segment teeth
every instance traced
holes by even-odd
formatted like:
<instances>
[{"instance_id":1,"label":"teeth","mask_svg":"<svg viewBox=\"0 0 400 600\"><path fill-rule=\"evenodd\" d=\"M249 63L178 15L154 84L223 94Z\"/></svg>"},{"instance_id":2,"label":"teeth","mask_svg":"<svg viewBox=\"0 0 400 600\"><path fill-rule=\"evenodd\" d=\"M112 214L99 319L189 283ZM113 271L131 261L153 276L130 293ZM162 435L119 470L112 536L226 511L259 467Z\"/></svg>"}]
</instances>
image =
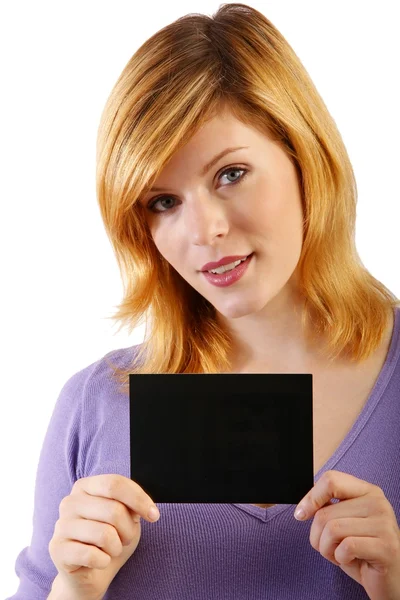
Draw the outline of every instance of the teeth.
<instances>
[{"instance_id":1,"label":"teeth","mask_svg":"<svg viewBox=\"0 0 400 600\"><path fill-rule=\"evenodd\" d=\"M207 271L214 274L221 274L234 268L242 262L248 258L246 256L244 259L238 260L229 264L225 265L213 270Z\"/></svg>"}]
</instances>

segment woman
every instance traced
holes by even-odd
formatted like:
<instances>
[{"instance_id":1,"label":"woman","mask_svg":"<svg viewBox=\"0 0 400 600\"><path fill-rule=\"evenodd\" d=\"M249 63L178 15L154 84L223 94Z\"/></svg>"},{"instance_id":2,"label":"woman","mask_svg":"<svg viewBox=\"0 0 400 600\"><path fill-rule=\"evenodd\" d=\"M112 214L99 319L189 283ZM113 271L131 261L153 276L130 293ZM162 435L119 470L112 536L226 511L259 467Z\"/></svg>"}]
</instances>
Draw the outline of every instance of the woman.
<instances>
[{"instance_id":1,"label":"woman","mask_svg":"<svg viewBox=\"0 0 400 600\"><path fill-rule=\"evenodd\" d=\"M398 459L400 426L400 301L365 269L355 249L356 185L351 164L337 127L299 59L279 32L260 12L243 4L225 4L211 17L190 14L163 28L143 44L126 65L107 102L98 132L97 191L101 213L125 283L125 296L115 317L132 330L146 317L151 322L143 345L114 351L71 377L60 393L42 449L36 482L34 528L31 546L20 553L15 567L22 581L15 598L66 598L139 598L143 600L182 598L294 598L299 599L342 598L383 600L400 596L400 468ZM157 525L146 514L153 500L130 478L128 373L313 373L315 486L302 501L306 511L304 523L294 519L294 505L242 504L160 504ZM230 271L212 274L222 259Z\"/></svg>"}]
</instances>

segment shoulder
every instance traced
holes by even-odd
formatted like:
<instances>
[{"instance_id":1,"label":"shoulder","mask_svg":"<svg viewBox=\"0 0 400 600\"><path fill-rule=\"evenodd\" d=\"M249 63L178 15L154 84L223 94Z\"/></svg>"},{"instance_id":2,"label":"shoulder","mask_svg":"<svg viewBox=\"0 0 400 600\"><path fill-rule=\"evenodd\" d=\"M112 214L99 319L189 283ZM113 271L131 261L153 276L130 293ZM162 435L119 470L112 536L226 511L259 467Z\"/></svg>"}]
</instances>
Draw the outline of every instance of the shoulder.
<instances>
[{"instance_id":1,"label":"shoulder","mask_svg":"<svg viewBox=\"0 0 400 600\"><path fill-rule=\"evenodd\" d=\"M115 349L71 375L64 385L61 391L62 395L71 399L82 398L89 396L95 391L106 388L109 392L114 393L114 380L112 379L113 367L125 368L132 364L138 349L140 345L131 346L131 347Z\"/></svg>"},{"instance_id":2,"label":"shoulder","mask_svg":"<svg viewBox=\"0 0 400 600\"><path fill-rule=\"evenodd\" d=\"M63 386L54 413L58 425L53 429L59 435L64 435L68 438L66 444L75 457L76 467L76 478L107 472L121 473L128 477L129 465L126 461L129 456L129 397L118 389L118 383L113 376L113 367L124 368L134 363L137 346L113 350L73 374Z\"/></svg>"},{"instance_id":3,"label":"shoulder","mask_svg":"<svg viewBox=\"0 0 400 600\"><path fill-rule=\"evenodd\" d=\"M126 410L126 405L129 405L128 396L121 393L118 388L118 383L114 376L114 367L124 368L133 363L138 346L127 347L113 350L71 375L61 389L53 413L52 420L60 427L66 428L82 439L92 435L108 413L117 416L119 407Z\"/></svg>"}]
</instances>

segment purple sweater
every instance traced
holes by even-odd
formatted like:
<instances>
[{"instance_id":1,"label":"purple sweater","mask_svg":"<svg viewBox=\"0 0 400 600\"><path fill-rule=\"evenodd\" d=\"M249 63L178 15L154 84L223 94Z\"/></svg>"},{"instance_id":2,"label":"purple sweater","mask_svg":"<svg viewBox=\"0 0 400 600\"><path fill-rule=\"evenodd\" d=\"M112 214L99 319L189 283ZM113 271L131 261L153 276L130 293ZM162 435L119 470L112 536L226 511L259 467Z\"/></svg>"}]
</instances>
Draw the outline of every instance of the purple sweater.
<instances>
[{"instance_id":1,"label":"purple sweater","mask_svg":"<svg viewBox=\"0 0 400 600\"><path fill-rule=\"evenodd\" d=\"M340 569L320 555L310 544L309 537L313 519L301 523L293 517L295 505L279 504L267 509L243 504L158 504L161 518L155 524L142 520L142 536L136 551L114 578L105 596L105 600L319 600L366 600L368 596L363 588ZM61 499L70 493L73 483L79 478L101 474L114 473L130 477L129 434L129 398L116 391L117 384L110 378L110 371L103 357L72 376L62 388L51 417L40 455L36 478L32 537L30 546L23 548L16 559L15 570L20 580L18 592L6 600L43 600L47 598L57 571L49 555L48 545L53 533ZM396 312L395 325L387 358L370 395L355 423L338 448L313 479L315 483L325 471L333 469L346 472L381 487L400 521L400 308ZM120 365L128 365L137 346L112 351L108 355Z\"/></svg>"}]
</instances>

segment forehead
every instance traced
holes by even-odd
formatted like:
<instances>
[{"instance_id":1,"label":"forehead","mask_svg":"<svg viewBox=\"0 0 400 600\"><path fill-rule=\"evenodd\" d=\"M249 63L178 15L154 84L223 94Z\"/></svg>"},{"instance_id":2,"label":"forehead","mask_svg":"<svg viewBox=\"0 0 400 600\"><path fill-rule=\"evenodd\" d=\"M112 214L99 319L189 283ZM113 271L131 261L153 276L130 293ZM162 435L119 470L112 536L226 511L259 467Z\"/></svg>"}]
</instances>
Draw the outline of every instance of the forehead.
<instances>
[{"instance_id":1,"label":"forehead","mask_svg":"<svg viewBox=\"0 0 400 600\"><path fill-rule=\"evenodd\" d=\"M215 153L224 146L225 147L243 144L244 138L253 136L260 133L254 127L241 121L232 113L226 110L225 112L217 115L205 122L197 132L192 137L186 145L175 154L189 152L196 149L200 146L205 146Z\"/></svg>"},{"instance_id":2,"label":"forehead","mask_svg":"<svg viewBox=\"0 0 400 600\"><path fill-rule=\"evenodd\" d=\"M159 179L172 176L176 172L183 172L192 171L200 174L200 168L207 165L212 158L228 148L245 147L249 150L260 148L260 144L272 142L267 136L251 125L244 123L231 113L225 112L214 117L205 123L201 127L192 137L189 142L176 151L162 170Z\"/></svg>"}]
</instances>

